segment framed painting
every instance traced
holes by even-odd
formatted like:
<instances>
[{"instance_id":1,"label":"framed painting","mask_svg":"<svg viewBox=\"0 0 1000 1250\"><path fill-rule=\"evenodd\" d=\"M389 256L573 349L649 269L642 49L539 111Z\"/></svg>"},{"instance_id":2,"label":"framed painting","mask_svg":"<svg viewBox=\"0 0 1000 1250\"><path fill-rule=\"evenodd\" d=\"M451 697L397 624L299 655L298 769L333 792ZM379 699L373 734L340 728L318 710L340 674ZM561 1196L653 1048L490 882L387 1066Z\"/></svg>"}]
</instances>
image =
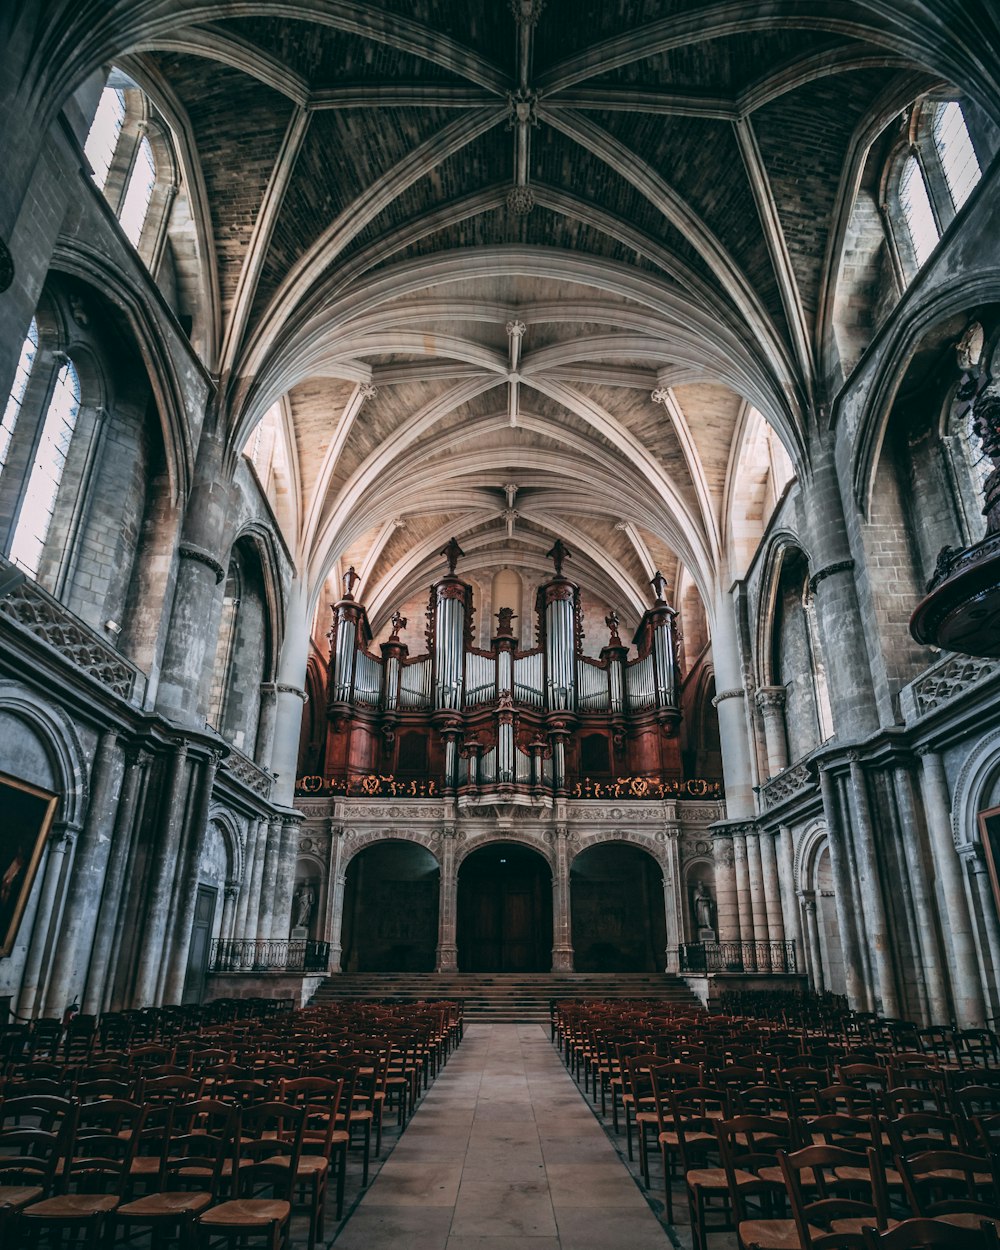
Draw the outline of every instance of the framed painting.
<instances>
[{"instance_id":1,"label":"framed painting","mask_svg":"<svg viewBox=\"0 0 1000 1250\"><path fill-rule=\"evenodd\" d=\"M1000 806L979 812L978 817L979 830L992 887L997 912L1000 913Z\"/></svg>"},{"instance_id":2,"label":"framed painting","mask_svg":"<svg viewBox=\"0 0 1000 1250\"><path fill-rule=\"evenodd\" d=\"M58 803L58 796L0 772L0 958L9 955L12 950Z\"/></svg>"}]
</instances>

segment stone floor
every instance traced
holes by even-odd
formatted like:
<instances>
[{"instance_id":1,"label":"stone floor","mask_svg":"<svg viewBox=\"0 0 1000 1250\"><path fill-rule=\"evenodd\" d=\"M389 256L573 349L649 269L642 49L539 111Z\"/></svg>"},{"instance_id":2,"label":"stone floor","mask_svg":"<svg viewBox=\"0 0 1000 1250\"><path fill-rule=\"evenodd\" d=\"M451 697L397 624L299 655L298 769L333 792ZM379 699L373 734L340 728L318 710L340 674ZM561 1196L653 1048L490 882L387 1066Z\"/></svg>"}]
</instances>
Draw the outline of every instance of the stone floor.
<instances>
[{"instance_id":1,"label":"stone floor","mask_svg":"<svg viewBox=\"0 0 1000 1250\"><path fill-rule=\"evenodd\" d=\"M426 1096L361 1200L333 1239L335 1250L511 1250L523 1246L533 1250L624 1248L631 1250L666 1250L672 1241L565 1068L541 1025L468 1025L462 1042Z\"/></svg>"}]
</instances>

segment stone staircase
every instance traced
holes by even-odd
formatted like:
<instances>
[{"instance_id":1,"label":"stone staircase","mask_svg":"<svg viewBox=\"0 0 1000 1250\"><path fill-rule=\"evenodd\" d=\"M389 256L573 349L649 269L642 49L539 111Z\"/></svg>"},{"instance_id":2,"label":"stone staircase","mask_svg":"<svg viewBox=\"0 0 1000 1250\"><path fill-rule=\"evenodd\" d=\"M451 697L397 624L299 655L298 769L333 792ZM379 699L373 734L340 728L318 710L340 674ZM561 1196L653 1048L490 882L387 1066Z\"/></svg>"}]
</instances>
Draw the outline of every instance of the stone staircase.
<instances>
[{"instance_id":1,"label":"stone staircase","mask_svg":"<svg viewBox=\"0 0 1000 1250\"><path fill-rule=\"evenodd\" d=\"M572 973L550 973L528 974L500 973L467 974L463 973L340 973L326 978L311 1001L316 1005L348 999L412 1002L424 999L462 999L466 1022L506 1023L519 1022L549 1023L549 1002L554 999L611 999L650 998L691 1005L698 1001L681 976L666 974L620 973L608 974Z\"/></svg>"}]
</instances>

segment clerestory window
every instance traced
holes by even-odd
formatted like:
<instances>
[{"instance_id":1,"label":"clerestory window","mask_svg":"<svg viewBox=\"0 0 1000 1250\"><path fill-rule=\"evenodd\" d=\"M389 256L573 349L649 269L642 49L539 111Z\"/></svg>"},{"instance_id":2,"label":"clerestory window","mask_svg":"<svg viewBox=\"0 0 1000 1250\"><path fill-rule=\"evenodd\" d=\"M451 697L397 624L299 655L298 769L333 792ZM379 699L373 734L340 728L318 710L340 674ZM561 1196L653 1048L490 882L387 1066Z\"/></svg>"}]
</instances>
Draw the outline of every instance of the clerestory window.
<instances>
[{"instance_id":1,"label":"clerestory window","mask_svg":"<svg viewBox=\"0 0 1000 1250\"><path fill-rule=\"evenodd\" d=\"M33 316L27 334L23 343L13 384L3 416L0 420L0 474L5 465L16 425L20 414L39 343L37 321Z\"/></svg>"},{"instance_id":2,"label":"clerestory window","mask_svg":"<svg viewBox=\"0 0 1000 1250\"><path fill-rule=\"evenodd\" d=\"M79 376L71 361L67 360L60 367L42 424L32 466L22 501L9 557L32 576L37 575L52 519L71 441L80 409L81 395Z\"/></svg>"}]
</instances>

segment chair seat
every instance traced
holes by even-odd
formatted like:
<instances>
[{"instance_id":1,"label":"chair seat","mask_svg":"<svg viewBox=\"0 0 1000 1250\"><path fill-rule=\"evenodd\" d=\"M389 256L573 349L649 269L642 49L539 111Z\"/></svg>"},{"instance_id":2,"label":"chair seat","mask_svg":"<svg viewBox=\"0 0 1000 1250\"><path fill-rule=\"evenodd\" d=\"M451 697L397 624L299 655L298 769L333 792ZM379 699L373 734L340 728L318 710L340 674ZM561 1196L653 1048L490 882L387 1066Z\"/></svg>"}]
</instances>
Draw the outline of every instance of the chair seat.
<instances>
[{"instance_id":1,"label":"chair seat","mask_svg":"<svg viewBox=\"0 0 1000 1250\"><path fill-rule=\"evenodd\" d=\"M83 1219L113 1211L118 1206L120 1199L115 1195L87 1194L65 1194L42 1200L24 1209L23 1214L24 1218L59 1219Z\"/></svg>"},{"instance_id":2,"label":"chair seat","mask_svg":"<svg viewBox=\"0 0 1000 1250\"><path fill-rule=\"evenodd\" d=\"M714 1142L717 1138L712 1134L700 1131L684 1134L685 1143L689 1145L700 1143ZM658 1139L661 1145L679 1145L679 1134L671 1129L658 1134Z\"/></svg>"},{"instance_id":3,"label":"chair seat","mask_svg":"<svg viewBox=\"0 0 1000 1250\"><path fill-rule=\"evenodd\" d=\"M728 1181L726 1172L724 1168L701 1168L688 1170L685 1175L687 1185L693 1189L701 1189L722 1192L728 1191ZM734 1175L737 1186L755 1183L758 1178L752 1173L736 1169Z\"/></svg>"},{"instance_id":4,"label":"chair seat","mask_svg":"<svg viewBox=\"0 0 1000 1250\"><path fill-rule=\"evenodd\" d=\"M208 1210L201 1216L199 1221L202 1225L255 1228L283 1222L290 1216L291 1208L288 1202L282 1200L260 1199L234 1199L222 1203Z\"/></svg>"},{"instance_id":5,"label":"chair seat","mask_svg":"<svg viewBox=\"0 0 1000 1250\"><path fill-rule=\"evenodd\" d=\"M150 1156L135 1156L131 1162L130 1167L130 1175L134 1177L141 1177L154 1176L159 1173L161 1162L158 1157Z\"/></svg>"},{"instance_id":6,"label":"chair seat","mask_svg":"<svg viewBox=\"0 0 1000 1250\"><path fill-rule=\"evenodd\" d=\"M785 1186L784 1176L779 1166L774 1165L761 1167L758 1173L759 1179L774 1185L784 1190ZM799 1184L806 1189L815 1188L816 1183L815 1176L812 1169L806 1168L799 1173Z\"/></svg>"},{"instance_id":7,"label":"chair seat","mask_svg":"<svg viewBox=\"0 0 1000 1250\"><path fill-rule=\"evenodd\" d=\"M840 1180L850 1182L866 1183L870 1185L870 1173L866 1167L854 1167L848 1166L834 1168L835 1176ZM883 1167L885 1184L891 1188L903 1188L903 1183L901 1175L894 1167Z\"/></svg>"},{"instance_id":8,"label":"chair seat","mask_svg":"<svg viewBox=\"0 0 1000 1250\"><path fill-rule=\"evenodd\" d=\"M19 1210L43 1197L44 1191L43 1187L30 1186L0 1185L0 1208L14 1209Z\"/></svg>"},{"instance_id":9,"label":"chair seat","mask_svg":"<svg viewBox=\"0 0 1000 1250\"><path fill-rule=\"evenodd\" d=\"M800 1250L800 1242L794 1220L768 1219L742 1221L737 1229L741 1245L759 1247L759 1250Z\"/></svg>"},{"instance_id":10,"label":"chair seat","mask_svg":"<svg viewBox=\"0 0 1000 1250\"><path fill-rule=\"evenodd\" d=\"M984 1222L992 1223L1000 1233L1000 1218L993 1218L985 1214L973 1211L968 1212L956 1212L941 1214L936 1214L933 1219L956 1226L977 1231Z\"/></svg>"},{"instance_id":11,"label":"chair seat","mask_svg":"<svg viewBox=\"0 0 1000 1250\"><path fill-rule=\"evenodd\" d=\"M205 1192L162 1192L144 1196L121 1206L115 1214L120 1218L166 1218L205 1210L212 1203L212 1194Z\"/></svg>"},{"instance_id":12,"label":"chair seat","mask_svg":"<svg viewBox=\"0 0 1000 1250\"><path fill-rule=\"evenodd\" d=\"M296 1175L308 1174L313 1175L320 1175L328 1170L330 1164L324 1155L314 1154L301 1154L299 1160ZM286 1168L290 1166L291 1159L286 1156L269 1159L269 1163Z\"/></svg>"}]
</instances>

